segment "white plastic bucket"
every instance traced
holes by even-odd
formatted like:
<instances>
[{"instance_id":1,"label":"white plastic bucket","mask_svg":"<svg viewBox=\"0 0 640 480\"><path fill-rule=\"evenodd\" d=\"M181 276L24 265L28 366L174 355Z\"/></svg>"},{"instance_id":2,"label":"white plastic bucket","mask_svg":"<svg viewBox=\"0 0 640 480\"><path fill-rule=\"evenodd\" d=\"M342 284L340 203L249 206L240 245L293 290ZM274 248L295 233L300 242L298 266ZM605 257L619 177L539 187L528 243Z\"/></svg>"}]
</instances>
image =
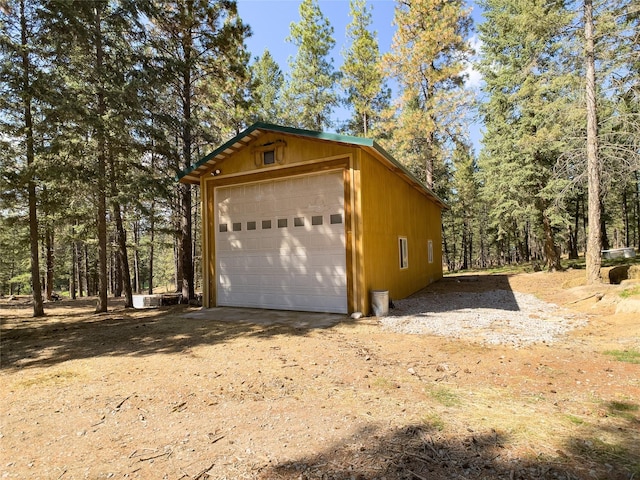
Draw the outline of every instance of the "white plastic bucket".
<instances>
[{"instance_id":1,"label":"white plastic bucket","mask_svg":"<svg viewBox=\"0 0 640 480\"><path fill-rule=\"evenodd\" d=\"M388 315L389 305L389 292L386 290L371 290L371 304L373 313L376 317L380 317Z\"/></svg>"}]
</instances>

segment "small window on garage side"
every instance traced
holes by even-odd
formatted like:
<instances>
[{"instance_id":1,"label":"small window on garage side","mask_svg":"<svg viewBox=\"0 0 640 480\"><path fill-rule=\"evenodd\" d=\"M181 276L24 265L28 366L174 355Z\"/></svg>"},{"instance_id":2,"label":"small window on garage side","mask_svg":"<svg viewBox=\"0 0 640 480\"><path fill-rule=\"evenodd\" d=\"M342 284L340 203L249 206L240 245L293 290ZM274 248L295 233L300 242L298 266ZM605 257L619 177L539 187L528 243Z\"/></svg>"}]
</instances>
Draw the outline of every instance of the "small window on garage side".
<instances>
[{"instance_id":1,"label":"small window on garage side","mask_svg":"<svg viewBox=\"0 0 640 480\"><path fill-rule=\"evenodd\" d=\"M294 226L296 227L300 227L305 225L304 217L295 217L294 220Z\"/></svg>"},{"instance_id":2,"label":"small window on garage side","mask_svg":"<svg viewBox=\"0 0 640 480\"><path fill-rule=\"evenodd\" d=\"M247 222L247 230L256 230L256 222L254 221L251 221Z\"/></svg>"},{"instance_id":3,"label":"small window on garage side","mask_svg":"<svg viewBox=\"0 0 640 480\"><path fill-rule=\"evenodd\" d=\"M400 269L408 269L408 246L406 237L399 237L399 259Z\"/></svg>"},{"instance_id":4,"label":"small window on garage side","mask_svg":"<svg viewBox=\"0 0 640 480\"><path fill-rule=\"evenodd\" d=\"M272 227L271 220L263 220L262 223L262 229L271 229Z\"/></svg>"},{"instance_id":5,"label":"small window on garage side","mask_svg":"<svg viewBox=\"0 0 640 480\"><path fill-rule=\"evenodd\" d=\"M263 164L266 165L271 165L275 164L276 157L275 154L275 150L268 150L263 152Z\"/></svg>"},{"instance_id":6,"label":"small window on garage side","mask_svg":"<svg viewBox=\"0 0 640 480\"><path fill-rule=\"evenodd\" d=\"M428 240L428 263L433 263L433 242L432 240Z\"/></svg>"},{"instance_id":7,"label":"small window on garage side","mask_svg":"<svg viewBox=\"0 0 640 480\"><path fill-rule=\"evenodd\" d=\"M312 216L312 225L316 226L317 225L323 225L323 216L319 215L320 216Z\"/></svg>"},{"instance_id":8,"label":"small window on garage side","mask_svg":"<svg viewBox=\"0 0 640 480\"><path fill-rule=\"evenodd\" d=\"M228 227L226 223L219 225L219 232L221 232L223 233L228 231Z\"/></svg>"},{"instance_id":9,"label":"small window on garage side","mask_svg":"<svg viewBox=\"0 0 640 480\"><path fill-rule=\"evenodd\" d=\"M234 232L237 231L241 231L242 229L242 224L239 222L235 222L237 223L233 223L233 227L232 227Z\"/></svg>"},{"instance_id":10,"label":"small window on garage side","mask_svg":"<svg viewBox=\"0 0 640 480\"><path fill-rule=\"evenodd\" d=\"M331 214L330 217L330 223L333 224L342 224L342 214Z\"/></svg>"},{"instance_id":11,"label":"small window on garage side","mask_svg":"<svg viewBox=\"0 0 640 480\"><path fill-rule=\"evenodd\" d=\"M289 225L288 224L286 217L285 219L278 219L277 224L278 224L278 228L285 228Z\"/></svg>"}]
</instances>

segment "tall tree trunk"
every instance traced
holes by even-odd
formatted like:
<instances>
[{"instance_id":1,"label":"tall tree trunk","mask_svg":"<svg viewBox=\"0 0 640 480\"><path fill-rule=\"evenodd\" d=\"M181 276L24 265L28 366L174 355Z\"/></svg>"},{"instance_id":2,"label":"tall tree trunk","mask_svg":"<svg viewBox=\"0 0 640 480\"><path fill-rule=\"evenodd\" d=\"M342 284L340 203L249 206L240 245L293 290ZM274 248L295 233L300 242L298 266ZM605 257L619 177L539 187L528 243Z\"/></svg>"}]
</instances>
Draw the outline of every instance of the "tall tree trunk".
<instances>
[{"instance_id":1,"label":"tall tree trunk","mask_svg":"<svg viewBox=\"0 0 640 480\"><path fill-rule=\"evenodd\" d=\"M485 229L485 220L487 216L486 212L486 208L483 204L482 211L483 209L482 215L482 219L479 223L479 228L480 246L479 244L480 252L480 267L485 269L488 265L488 259L489 253L485 253L485 245L484 241L486 232Z\"/></svg>"},{"instance_id":2,"label":"tall tree trunk","mask_svg":"<svg viewBox=\"0 0 640 480\"><path fill-rule=\"evenodd\" d=\"M576 200L576 205L574 217L574 227L572 232L569 225L570 248L569 249L569 259L578 259L579 256L578 251L579 225L580 203L580 196Z\"/></svg>"},{"instance_id":3,"label":"tall tree trunk","mask_svg":"<svg viewBox=\"0 0 640 480\"><path fill-rule=\"evenodd\" d=\"M155 201L152 200L149 211L149 230L150 240L149 249L148 256L149 254L148 267L148 294L151 295L153 294L153 280L154 258L155 225ZM155 162L154 145L152 145L151 162L151 170L154 171L155 169Z\"/></svg>"},{"instance_id":4,"label":"tall tree trunk","mask_svg":"<svg viewBox=\"0 0 640 480\"><path fill-rule=\"evenodd\" d=\"M549 271L555 271L562 270L560 259L555 243L553 230L549 216L545 212L543 216L544 248L544 252L546 261L546 265Z\"/></svg>"},{"instance_id":5,"label":"tall tree trunk","mask_svg":"<svg viewBox=\"0 0 640 480\"><path fill-rule=\"evenodd\" d=\"M133 259L134 263L134 279L133 288L136 293L140 293L141 289L140 272L139 250L140 234L140 225L138 221L133 223L134 245Z\"/></svg>"},{"instance_id":6,"label":"tall tree trunk","mask_svg":"<svg viewBox=\"0 0 640 480\"><path fill-rule=\"evenodd\" d=\"M513 228L516 246L516 252L517 258L515 259L517 264L525 260L526 256L527 245L526 245L528 234L526 226L521 232L516 222L514 222Z\"/></svg>"},{"instance_id":7,"label":"tall tree trunk","mask_svg":"<svg viewBox=\"0 0 640 480\"><path fill-rule=\"evenodd\" d=\"M547 213L547 207L546 203L543 199L537 198L536 205L542 220L543 232L543 251L546 268L550 271L562 270L559 253L556 247L553 229L549 215Z\"/></svg>"},{"instance_id":8,"label":"tall tree trunk","mask_svg":"<svg viewBox=\"0 0 640 480\"><path fill-rule=\"evenodd\" d=\"M173 244L174 252L174 276L176 288L176 293L180 293L182 284L182 258L179 245L180 244L179 233L178 229L178 235L175 235Z\"/></svg>"},{"instance_id":9,"label":"tall tree trunk","mask_svg":"<svg viewBox=\"0 0 640 480\"><path fill-rule=\"evenodd\" d=\"M117 184L118 173L116 163L116 159L113 154L109 154L108 158L112 203L111 201L112 212L116 227L115 237L117 249L116 250L116 267L115 272L118 279L118 291L116 296L120 296L123 292L125 297L125 308L133 308L131 277L130 272L126 240L126 234L123 223L120 203L116 200L118 195Z\"/></svg>"},{"instance_id":10,"label":"tall tree trunk","mask_svg":"<svg viewBox=\"0 0 640 480\"><path fill-rule=\"evenodd\" d=\"M482 226L482 221L481 224L479 234L479 248L480 252L479 259L479 266L482 270L483 269L487 267L487 257L485 253L484 234L484 230Z\"/></svg>"},{"instance_id":11,"label":"tall tree trunk","mask_svg":"<svg viewBox=\"0 0 640 480\"><path fill-rule=\"evenodd\" d=\"M574 242L574 233L573 228L571 225L567 225L567 243L568 259L575 259L574 252L576 248Z\"/></svg>"},{"instance_id":12,"label":"tall tree trunk","mask_svg":"<svg viewBox=\"0 0 640 480\"><path fill-rule=\"evenodd\" d=\"M586 197L583 192L581 196L581 208L583 232L584 237L583 240L583 251L585 254L585 258L586 260L586 255L588 240L588 209L586 203Z\"/></svg>"},{"instance_id":13,"label":"tall tree trunk","mask_svg":"<svg viewBox=\"0 0 640 480\"><path fill-rule=\"evenodd\" d=\"M71 268L69 282L69 288L70 298L74 300L76 299L76 269L77 261L76 254L75 241L72 241L71 246ZM73 228L72 231L73 234Z\"/></svg>"},{"instance_id":14,"label":"tall tree trunk","mask_svg":"<svg viewBox=\"0 0 640 480\"><path fill-rule=\"evenodd\" d=\"M457 236L456 229L456 224L455 219L451 222L451 228L452 250L449 257L450 257L451 264L448 267L451 272L457 269L457 263L456 265L457 257L457 244L456 240Z\"/></svg>"},{"instance_id":15,"label":"tall tree trunk","mask_svg":"<svg viewBox=\"0 0 640 480\"><path fill-rule=\"evenodd\" d=\"M79 297L83 298L84 294L83 288L82 261L82 256L81 251L80 242L75 240L73 246L75 252L76 262L77 285Z\"/></svg>"},{"instance_id":16,"label":"tall tree trunk","mask_svg":"<svg viewBox=\"0 0 640 480\"><path fill-rule=\"evenodd\" d=\"M116 246L116 250L111 252L111 277L112 293L114 297L119 298L122 296L123 290L123 282L122 273L121 258L119 254L119 248ZM113 236L111 244L118 245L118 232L116 231Z\"/></svg>"},{"instance_id":17,"label":"tall tree trunk","mask_svg":"<svg viewBox=\"0 0 640 480\"><path fill-rule=\"evenodd\" d=\"M468 222L468 262L469 268L474 268L473 259L473 227L471 219L469 219Z\"/></svg>"},{"instance_id":18,"label":"tall tree trunk","mask_svg":"<svg viewBox=\"0 0 640 480\"><path fill-rule=\"evenodd\" d=\"M25 8L25 0L20 0L21 45L22 75L24 98L24 119L28 176L29 233L31 282L33 303L33 317L45 316L40 278L39 257L39 236L37 210L36 185L34 179L34 166L35 156L31 97L27 92L31 92L30 77L31 66L29 57L28 30Z\"/></svg>"},{"instance_id":19,"label":"tall tree trunk","mask_svg":"<svg viewBox=\"0 0 640 480\"><path fill-rule=\"evenodd\" d=\"M434 137L435 137L433 132L429 132L426 140L426 144L425 175L425 180L426 186L430 189L434 189L434 180L433 176L434 172L434 160L433 156L434 146Z\"/></svg>"},{"instance_id":20,"label":"tall tree trunk","mask_svg":"<svg viewBox=\"0 0 640 480\"><path fill-rule=\"evenodd\" d=\"M605 206L604 200L600 200L600 220L601 218L600 226L600 230L601 238L600 243L601 249L606 250L610 249L611 247L608 236L607 229L607 210Z\"/></svg>"},{"instance_id":21,"label":"tall tree trunk","mask_svg":"<svg viewBox=\"0 0 640 480\"><path fill-rule=\"evenodd\" d=\"M531 232L530 223L528 220L525 225L525 233L524 238L525 244L524 248L525 254L524 262L529 262L531 259L531 240L530 242Z\"/></svg>"},{"instance_id":22,"label":"tall tree trunk","mask_svg":"<svg viewBox=\"0 0 640 480\"><path fill-rule=\"evenodd\" d=\"M628 192L626 184L622 193L623 220L624 218L624 234L625 238L624 243L624 247L629 247L630 243L630 226L629 217L628 198L627 194Z\"/></svg>"},{"instance_id":23,"label":"tall tree trunk","mask_svg":"<svg viewBox=\"0 0 640 480\"><path fill-rule=\"evenodd\" d=\"M588 187L588 208L589 226L586 256L586 266L587 284L595 284L602 282L601 271L601 222L600 199L600 166L598 156L598 133L596 95L595 57L594 38L594 29L592 0L584 0L585 57L586 81L587 127L587 165Z\"/></svg>"},{"instance_id":24,"label":"tall tree trunk","mask_svg":"<svg viewBox=\"0 0 640 480\"><path fill-rule=\"evenodd\" d=\"M179 270L178 275L181 279L182 302L187 303L195 296L193 282L194 278L193 265L192 238L192 193L190 184L182 184L178 185L180 213ZM191 62L191 53L193 41L188 32L183 40L183 48L186 66L183 75L183 119L182 139L184 168L190 167L191 163L192 135L191 126L191 99L192 95Z\"/></svg>"},{"instance_id":25,"label":"tall tree trunk","mask_svg":"<svg viewBox=\"0 0 640 480\"><path fill-rule=\"evenodd\" d=\"M635 181L635 201L636 223L636 235L635 240L637 249L640 250L640 173L636 171L634 175Z\"/></svg>"},{"instance_id":26,"label":"tall tree trunk","mask_svg":"<svg viewBox=\"0 0 640 480\"><path fill-rule=\"evenodd\" d=\"M107 312L107 290L108 286L107 267L107 227L106 186L106 142L103 122L106 111L105 96L102 85L103 71L103 54L101 24L100 7L97 3L94 12L95 29L94 30L96 49L95 65L97 84L97 104L98 126L96 130L97 144L97 218L96 216L98 239L98 296L95 313Z\"/></svg>"},{"instance_id":27,"label":"tall tree trunk","mask_svg":"<svg viewBox=\"0 0 640 480\"><path fill-rule=\"evenodd\" d=\"M463 222L462 236L461 241L461 270L468 270L469 266L467 259L468 246L467 225L467 221L466 218Z\"/></svg>"},{"instance_id":28,"label":"tall tree trunk","mask_svg":"<svg viewBox=\"0 0 640 480\"><path fill-rule=\"evenodd\" d=\"M45 244L46 266L46 275L45 279L46 293L46 297L48 301L52 301L55 264L54 247L54 232L49 222L46 222L45 235Z\"/></svg>"},{"instance_id":29,"label":"tall tree trunk","mask_svg":"<svg viewBox=\"0 0 640 480\"><path fill-rule=\"evenodd\" d=\"M88 297L93 295L95 291L93 287L90 267L88 247L87 243L83 243L83 247L84 273L87 292Z\"/></svg>"},{"instance_id":30,"label":"tall tree trunk","mask_svg":"<svg viewBox=\"0 0 640 480\"><path fill-rule=\"evenodd\" d=\"M154 258L154 251L155 229L155 215L154 211L155 207L155 202L152 202L150 212L150 234L149 257L149 264L148 268L149 274L148 283L148 292L150 295L153 294L153 288L154 284L153 280Z\"/></svg>"},{"instance_id":31,"label":"tall tree trunk","mask_svg":"<svg viewBox=\"0 0 640 480\"><path fill-rule=\"evenodd\" d=\"M121 212L119 203L114 201L112 207L116 223L116 239L118 248L117 253L120 275L119 274L125 298L125 308L133 308L132 291L130 271L126 243L126 232L124 231Z\"/></svg>"},{"instance_id":32,"label":"tall tree trunk","mask_svg":"<svg viewBox=\"0 0 640 480\"><path fill-rule=\"evenodd\" d=\"M182 275L179 274L182 280L181 287L183 302L188 303L189 299L193 297L194 288L193 287L193 268L191 232L192 231L191 208L192 208L191 189L190 185L180 184L181 196L180 240L179 244L180 256L179 268L181 271Z\"/></svg>"},{"instance_id":33,"label":"tall tree trunk","mask_svg":"<svg viewBox=\"0 0 640 480\"><path fill-rule=\"evenodd\" d=\"M447 240L444 224L442 221L442 225L441 229L442 233L443 251L446 263L449 271L451 271L451 263Z\"/></svg>"}]
</instances>

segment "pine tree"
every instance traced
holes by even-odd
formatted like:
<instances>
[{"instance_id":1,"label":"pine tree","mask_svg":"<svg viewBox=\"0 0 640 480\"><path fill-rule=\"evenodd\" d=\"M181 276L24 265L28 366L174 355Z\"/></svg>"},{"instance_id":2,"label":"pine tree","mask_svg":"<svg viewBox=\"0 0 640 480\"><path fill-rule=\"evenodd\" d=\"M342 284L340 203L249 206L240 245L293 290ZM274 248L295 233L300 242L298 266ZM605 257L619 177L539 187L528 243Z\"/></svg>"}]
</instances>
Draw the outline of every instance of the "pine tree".
<instances>
[{"instance_id":1,"label":"pine tree","mask_svg":"<svg viewBox=\"0 0 640 480\"><path fill-rule=\"evenodd\" d=\"M250 119L252 106L251 101L251 93L254 87L249 64L250 54L243 45L239 45L234 53L235 57L234 63L228 65L229 69L225 77L213 82L206 82L203 87L203 93L213 99L211 109L203 111L201 122L205 125L218 125L224 138L237 135L248 126ZM198 153L200 157L202 152Z\"/></svg>"},{"instance_id":2,"label":"pine tree","mask_svg":"<svg viewBox=\"0 0 640 480\"><path fill-rule=\"evenodd\" d=\"M338 105L338 97L335 90L337 79L337 75L333 67L333 59L328 57L335 44L333 37L333 28L328 20L322 13L316 0L303 0L299 8L300 22L290 24L290 36L286 39L298 48L295 57L290 60L290 74L285 90L285 110L287 114L286 121L292 126L321 131L331 126L331 115L333 108Z\"/></svg>"},{"instance_id":3,"label":"pine tree","mask_svg":"<svg viewBox=\"0 0 640 480\"><path fill-rule=\"evenodd\" d=\"M626 184L640 168L640 151L637 147L640 130L638 103L638 83L636 71L639 56L638 13L632 0L612 2L578 0L567 4L573 15L573 24L562 32L564 45L555 56L555 62L567 71L575 71L583 79L573 85L572 102L567 104L564 116L571 121L563 122L563 153L554 168L558 177L570 184L563 190L570 194L560 199L574 206L588 188L592 193L587 213L593 217L583 228L590 236L586 257L588 282L600 282L600 251L611 243L608 233L615 233L621 223L632 224L632 219L626 217L633 211L619 202L619 195L625 196L625 190L618 187ZM577 256L577 241L578 211L573 211L574 227L569 227L570 255ZM567 61L567 51L580 62Z\"/></svg>"},{"instance_id":4,"label":"pine tree","mask_svg":"<svg viewBox=\"0 0 640 480\"><path fill-rule=\"evenodd\" d=\"M414 0L410 2L400 2L396 8L394 23L397 27L392 46L392 52L382 57L386 70L397 79L402 89L402 94L398 108L401 112L398 118L393 120L394 138L392 144L397 156L413 158L421 163L424 178L428 187L433 188L437 159L443 159L442 151L448 143L452 149L455 136L464 135L464 113L466 101L463 90L467 61L471 51L468 41L471 20L462 0L444 2L440 0Z\"/></svg>"},{"instance_id":5,"label":"pine tree","mask_svg":"<svg viewBox=\"0 0 640 480\"><path fill-rule=\"evenodd\" d=\"M470 146L464 143L459 143L453 154L453 164L455 169L453 176L452 189L455 193L454 200L451 204L451 214L460 222L460 258L459 265L461 269L468 269L473 267L474 227L474 221L479 210L480 203L476 161Z\"/></svg>"},{"instance_id":6,"label":"pine tree","mask_svg":"<svg viewBox=\"0 0 640 480\"><path fill-rule=\"evenodd\" d=\"M528 256L521 245L527 242L530 225L542 244L542 253L549 269L560 269L559 257L555 243L555 233L559 220L555 204L561 185L554 179L553 169L563 150L563 129L572 106L577 78L562 60L562 47L570 51L561 36L573 16L559 4L538 1L525 3L518 0L483 0L487 21L479 26L484 55L479 67L484 76L487 99L481 108L486 124L481 168L486 179L484 188L500 238L510 237L519 244L517 250Z\"/></svg>"},{"instance_id":7,"label":"pine tree","mask_svg":"<svg viewBox=\"0 0 640 480\"><path fill-rule=\"evenodd\" d=\"M157 1L150 13L152 42L155 55L152 63L158 76L158 82L166 87L161 88L162 94L170 96L167 101L172 103L160 119L164 124L170 138L177 140L174 145L174 163L175 173L187 168L194 162L200 142L213 140L215 133L220 133L220 126L210 121L205 124L206 110L211 108L210 92L224 92L225 79L230 73L240 71L245 57L239 54L244 50L244 38L251 33L237 15L237 7L235 1L174 0L170 2ZM177 187L178 246L177 259L178 283L185 302L195 297L194 280L192 209L192 186L180 183Z\"/></svg>"},{"instance_id":8,"label":"pine tree","mask_svg":"<svg viewBox=\"0 0 640 480\"><path fill-rule=\"evenodd\" d=\"M43 81L44 73L35 54L41 47L41 24L36 11L37 5L27 0L17 0L6 3L0 11L0 19L4 33L1 38L0 77L4 83L1 105L2 130L0 136L7 138L9 143L15 143L17 148L10 148L9 152L15 153L14 165L19 171L10 187L20 190L26 186L29 231L31 285L33 301L33 317L39 317L45 314L40 280L39 241L37 202L36 129L34 114L39 93L39 84Z\"/></svg>"},{"instance_id":9,"label":"pine tree","mask_svg":"<svg viewBox=\"0 0 640 480\"><path fill-rule=\"evenodd\" d=\"M109 285L108 268L118 268L111 276L121 278L125 296L125 306L132 306L132 293L126 237L126 218L124 212L138 205L141 180L146 173L140 161L143 154L141 142L145 128L144 113L140 105L141 92L145 85L140 50L142 45L143 25L135 2L68 2L51 0L44 3L43 15L48 29L51 55L55 61L57 78L63 80L50 88L55 99L48 113L51 145L46 156L55 159L60 175L53 167L46 172L51 193L57 195L62 187L70 191L68 204L76 207L64 216L70 225L84 225L88 219L79 215L88 199L94 205L95 231L98 248L98 292L97 312L106 311ZM110 262L110 237L114 240L116 261ZM85 274L89 277L89 252L85 251ZM78 228L82 233L90 234L93 228ZM81 241L74 235L75 242Z\"/></svg>"},{"instance_id":10,"label":"pine tree","mask_svg":"<svg viewBox=\"0 0 640 480\"><path fill-rule=\"evenodd\" d=\"M284 82L284 76L280 68L267 48L262 55L256 58L251 67L253 86L251 94L253 107L252 116L253 121L261 121L271 123L279 123L283 122L282 93Z\"/></svg>"},{"instance_id":11,"label":"pine tree","mask_svg":"<svg viewBox=\"0 0 640 480\"><path fill-rule=\"evenodd\" d=\"M605 211L610 203L617 203L613 195L619 193L622 186L624 227L628 233L628 212L626 197L626 184L640 169L640 124L639 103L640 82L638 78L640 51L640 39L638 35L640 16L636 1L627 1L599 3L592 0L582 0L582 6L584 35L583 48L585 79L586 143L584 168L587 180L589 228L586 255L587 283L601 282L601 248L608 248L607 225L608 216Z\"/></svg>"},{"instance_id":12,"label":"pine tree","mask_svg":"<svg viewBox=\"0 0 640 480\"><path fill-rule=\"evenodd\" d=\"M341 82L343 89L347 92L346 104L352 107L354 112L346 130L351 134L367 136L373 122L377 120L382 110L389 107L390 90L386 87L380 63L381 57L375 31L370 33L369 28L371 24L371 13L366 4L365 0L350 0L350 10L351 22L347 27L347 37L351 42L349 48L343 53L344 62L341 68Z\"/></svg>"}]
</instances>

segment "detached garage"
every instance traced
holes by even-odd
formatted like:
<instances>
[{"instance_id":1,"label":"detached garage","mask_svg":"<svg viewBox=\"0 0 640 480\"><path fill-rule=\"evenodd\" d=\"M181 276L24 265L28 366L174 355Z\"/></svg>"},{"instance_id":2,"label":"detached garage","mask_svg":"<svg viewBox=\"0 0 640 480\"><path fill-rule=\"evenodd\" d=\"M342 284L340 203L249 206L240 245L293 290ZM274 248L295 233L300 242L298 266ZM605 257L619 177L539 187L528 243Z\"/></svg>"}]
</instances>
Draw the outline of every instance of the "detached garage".
<instances>
[{"instance_id":1,"label":"detached garage","mask_svg":"<svg viewBox=\"0 0 640 480\"><path fill-rule=\"evenodd\" d=\"M316 132L257 122L180 174L180 182L200 185L203 217L204 307L229 306L339 313L370 312L370 291L388 289L390 298L403 298L442 277L441 246L441 213L444 203L379 146L369 139Z\"/></svg>"}]
</instances>

